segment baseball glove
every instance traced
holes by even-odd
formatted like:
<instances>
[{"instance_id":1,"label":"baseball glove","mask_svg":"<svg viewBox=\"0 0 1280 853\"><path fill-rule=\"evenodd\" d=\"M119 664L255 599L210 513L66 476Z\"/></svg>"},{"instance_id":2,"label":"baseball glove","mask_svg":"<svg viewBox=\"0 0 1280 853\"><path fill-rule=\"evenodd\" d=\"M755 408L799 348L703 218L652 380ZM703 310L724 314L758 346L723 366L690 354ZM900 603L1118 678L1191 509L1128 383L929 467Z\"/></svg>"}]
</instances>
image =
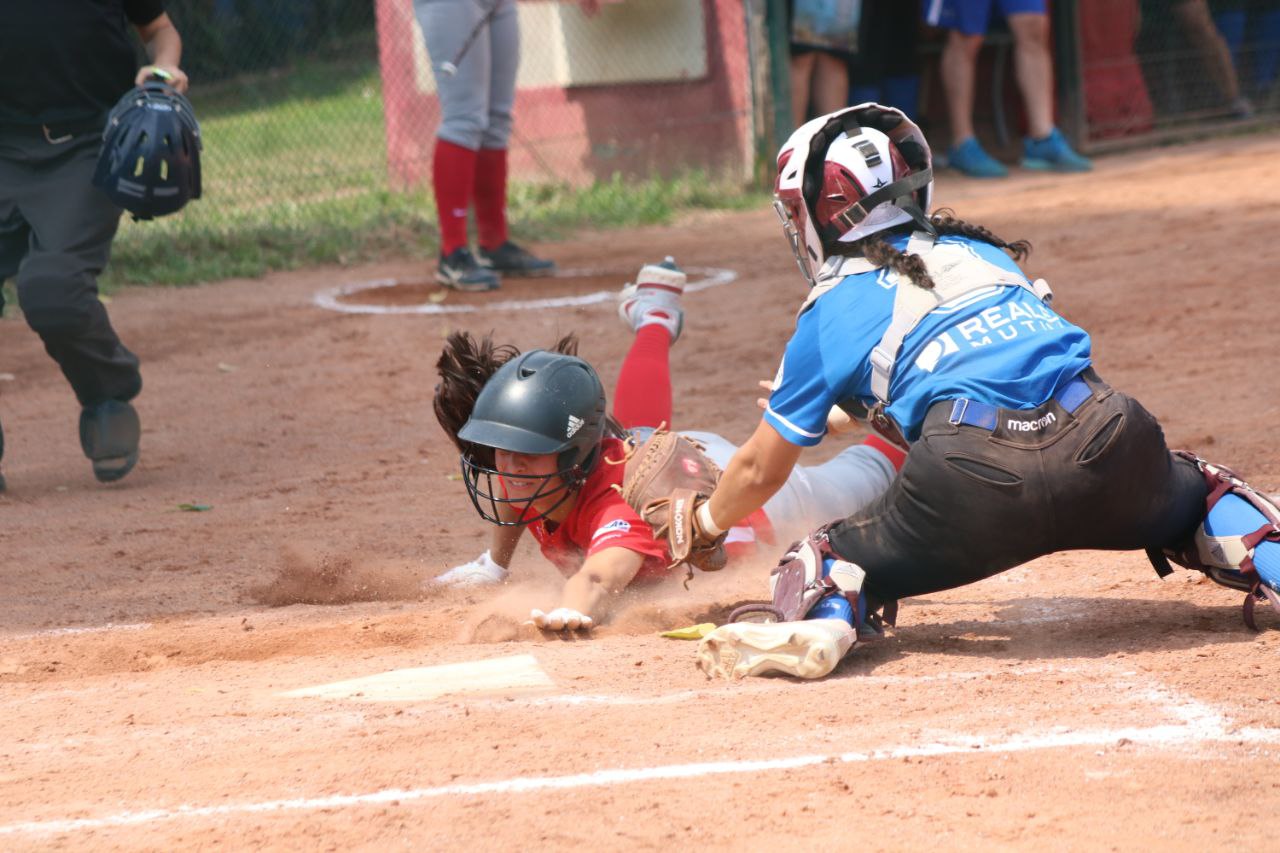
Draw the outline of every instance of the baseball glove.
<instances>
[{"instance_id":1,"label":"baseball glove","mask_svg":"<svg viewBox=\"0 0 1280 853\"><path fill-rule=\"evenodd\" d=\"M656 539L666 539L672 559L670 567L685 564L705 571L717 571L725 566L724 533L710 538L700 529L695 518L695 510L713 491L722 472L697 443L677 433L659 430L641 447L633 448L627 459L621 492L623 498L653 530Z\"/></svg>"}]
</instances>

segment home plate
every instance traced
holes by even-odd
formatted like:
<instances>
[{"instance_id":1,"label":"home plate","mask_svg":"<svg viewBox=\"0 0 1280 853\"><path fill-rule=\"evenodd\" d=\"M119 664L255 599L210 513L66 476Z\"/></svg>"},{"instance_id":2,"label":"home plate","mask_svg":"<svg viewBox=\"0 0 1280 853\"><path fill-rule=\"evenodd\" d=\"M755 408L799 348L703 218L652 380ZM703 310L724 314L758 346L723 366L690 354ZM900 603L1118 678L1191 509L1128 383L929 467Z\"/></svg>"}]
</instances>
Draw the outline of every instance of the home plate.
<instances>
[{"instance_id":1,"label":"home plate","mask_svg":"<svg viewBox=\"0 0 1280 853\"><path fill-rule=\"evenodd\" d=\"M505 694L530 692L554 688L555 684L540 667L532 655L524 654L477 661L428 667L396 670L365 677L285 692L284 696L388 702L401 701L424 701L451 694L484 692Z\"/></svg>"}]
</instances>

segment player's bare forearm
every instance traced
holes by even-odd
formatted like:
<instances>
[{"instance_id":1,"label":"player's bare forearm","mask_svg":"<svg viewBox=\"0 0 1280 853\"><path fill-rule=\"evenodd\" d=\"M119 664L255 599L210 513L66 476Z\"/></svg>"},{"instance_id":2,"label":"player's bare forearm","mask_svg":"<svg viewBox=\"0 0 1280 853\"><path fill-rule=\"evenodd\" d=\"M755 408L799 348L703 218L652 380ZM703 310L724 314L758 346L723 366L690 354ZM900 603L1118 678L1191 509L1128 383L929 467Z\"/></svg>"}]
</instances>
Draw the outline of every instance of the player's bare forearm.
<instances>
[{"instance_id":1,"label":"player's bare forearm","mask_svg":"<svg viewBox=\"0 0 1280 853\"><path fill-rule=\"evenodd\" d=\"M624 589L633 580L643 564L644 557L640 554L625 548L608 548L590 556L584 563L581 569L567 581L561 599L561 606L577 611L598 620L608 612L612 598Z\"/></svg>"},{"instance_id":2,"label":"player's bare forearm","mask_svg":"<svg viewBox=\"0 0 1280 853\"><path fill-rule=\"evenodd\" d=\"M758 509L783 486L799 458L802 448L787 441L763 419L749 440L734 454L715 489L709 503L711 518L719 528L726 529L739 522Z\"/></svg>"},{"instance_id":3,"label":"player's bare forearm","mask_svg":"<svg viewBox=\"0 0 1280 853\"><path fill-rule=\"evenodd\" d=\"M181 61L182 43L180 35L167 14L163 13L147 24L136 27L137 31L152 62L157 65L166 65L179 66Z\"/></svg>"},{"instance_id":4,"label":"player's bare forearm","mask_svg":"<svg viewBox=\"0 0 1280 853\"><path fill-rule=\"evenodd\" d=\"M158 69L168 77L167 81L179 92L185 92L188 87L187 76L181 71L182 43L181 36L165 12L149 23L136 28L152 63L138 72L138 78L135 82L139 83Z\"/></svg>"}]
</instances>

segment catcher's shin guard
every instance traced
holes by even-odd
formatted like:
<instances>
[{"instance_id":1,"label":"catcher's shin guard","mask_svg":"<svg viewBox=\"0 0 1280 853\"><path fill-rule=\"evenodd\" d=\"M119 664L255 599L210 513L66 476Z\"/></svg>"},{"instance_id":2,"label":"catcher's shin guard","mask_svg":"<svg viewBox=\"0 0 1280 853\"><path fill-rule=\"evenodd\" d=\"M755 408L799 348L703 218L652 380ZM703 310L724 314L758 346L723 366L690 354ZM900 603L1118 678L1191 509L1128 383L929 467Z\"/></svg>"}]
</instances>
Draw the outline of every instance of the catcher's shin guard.
<instances>
[{"instance_id":1,"label":"catcher's shin guard","mask_svg":"<svg viewBox=\"0 0 1280 853\"><path fill-rule=\"evenodd\" d=\"M832 550L828 534L829 525L820 528L805 539L792 544L771 573L770 582L772 603L745 605L730 613L730 621L755 621L770 620L783 622L807 619L841 618L850 623L862 638L883 635L883 624L892 624L896 611L895 603L885 604L881 615L878 607L869 607L862 589L865 573L859 566L842 558Z\"/></svg>"},{"instance_id":2,"label":"catcher's shin guard","mask_svg":"<svg viewBox=\"0 0 1280 853\"><path fill-rule=\"evenodd\" d=\"M730 623L714 630L699 645L699 666L706 674L733 678L779 672L804 678L819 678L829 674L859 639L881 636L885 622L892 624L893 606L887 606L883 618L874 606L869 608L861 587L866 574L856 565L839 557L831 548L826 526L790 547L771 575L772 603L746 605L731 612Z\"/></svg>"},{"instance_id":3,"label":"catcher's shin guard","mask_svg":"<svg viewBox=\"0 0 1280 853\"><path fill-rule=\"evenodd\" d=\"M1194 462L1205 478L1209 490L1204 518L1189 541L1164 550L1152 549L1147 553L1160 576L1170 573L1169 561L1203 572L1218 584L1247 593L1243 608L1244 621L1252 630L1258 630L1253 615L1255 602L1268 599L1274 607L1280 608L1280 507L1243 481L1230 469L1210 463L1186 451L1174 451L1179 455Z\"/></svg>"}]
</instances>

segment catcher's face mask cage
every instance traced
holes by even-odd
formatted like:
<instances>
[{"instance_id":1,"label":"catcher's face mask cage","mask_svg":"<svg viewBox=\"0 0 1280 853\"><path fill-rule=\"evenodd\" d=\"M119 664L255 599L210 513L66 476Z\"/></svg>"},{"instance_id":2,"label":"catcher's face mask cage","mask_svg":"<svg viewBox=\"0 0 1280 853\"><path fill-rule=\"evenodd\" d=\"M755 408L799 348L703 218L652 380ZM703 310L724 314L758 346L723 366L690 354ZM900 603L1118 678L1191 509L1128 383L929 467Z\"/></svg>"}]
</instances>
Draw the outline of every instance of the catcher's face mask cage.
<instances>
[{"instance_id":1,"label":"catcher's face mask cage","mask_svg":"<svg viewBox=\"0 0 1280 853\"><path fill-rule=\"evenodd\" d=\"M458 438L474 448L461 454L462 475L470 497L478 513L489 522L505 526L526 524L546 518L573 497L597 464L607 424L604 388L594 370L582 358L533 349L504 364L486 383L475 402L470 418L458 432ZM556 469L546 474L499 470L496 450L533 456L554 456ZM532 505L554 496L555 500L540 510ZM513 486L532 485L531 491Z\"/></svg>"},{"instance_id":2,"label":"catcher's face mask cage","mask_svg":"<svg viewBox=\"0 0 1280 853\"><path fill-rule=\"evenodd\" d=\"M201 197L200 151L202 146L199 126L189 101L165 83L150 81L127 93L112 110L105 125L103 143L93 180L116 205L130 212L136 219L143 220L178 212L189 200Z\"/></svg>"},{"instance_id":3,"label":"catcher's face mask cage","mask_svg":"<svg viewBox=\"0 0 1280 853\"><path fill-rule=\"evenodd\" d=\"M830 242L850 242L912 221L925 230L932 230L926 215L931 200L932 174L930 150L921 130L900 111L868 102L811 120L797 129L779 151L774 206L803 277L811 287L828 256L825 245Z\"/></svg>"}]
</instances>

